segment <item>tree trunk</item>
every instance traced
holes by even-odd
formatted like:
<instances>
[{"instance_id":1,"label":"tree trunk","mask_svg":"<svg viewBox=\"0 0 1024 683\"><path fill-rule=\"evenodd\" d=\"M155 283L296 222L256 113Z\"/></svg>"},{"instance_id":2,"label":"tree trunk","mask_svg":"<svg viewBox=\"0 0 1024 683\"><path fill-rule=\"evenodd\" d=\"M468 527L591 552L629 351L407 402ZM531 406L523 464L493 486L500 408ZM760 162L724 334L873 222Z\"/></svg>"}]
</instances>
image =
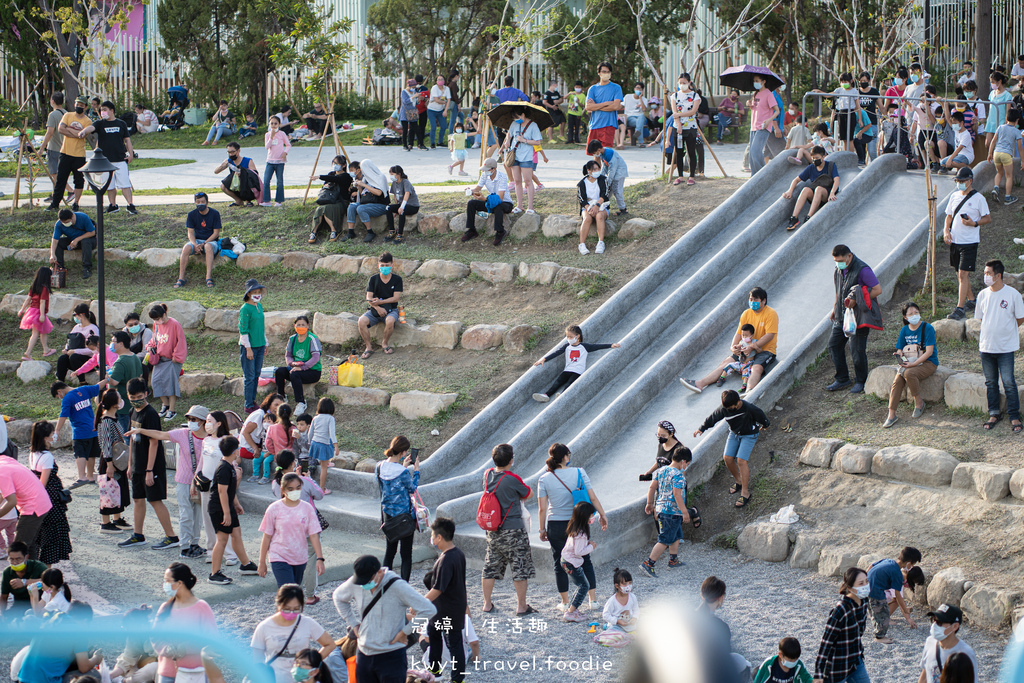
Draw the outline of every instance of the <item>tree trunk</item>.
<instances>
[{"instance_id":1,"label":"tree trunk","mask_svg":"<svg viewBox=\"0 0 1024 683\"><path fill-rule=\"evenodd\" d=\"M977 0L975 31L977 46L976 66L978 91L977 98L983 100L989 97L989 84L991 61L991 45L992 23L991 0Z\"/></svg>"},{"instance_id":2,"label":"tree trunk","mask_svg":"<svg viewBox=\"0 0 1024 683\"><path fill-rule=\"evenodd\" d=\"M79 41L77 34L73 33L66 36L61 32L61 24L56 18L49 0L40 0L40 7L44 15L49 21L61 56L67 62L60 65L60 71L63 82L66 106L73 107L73 100L81 94L78 80L81 64L78 53ZM76 0L73 6L75 12L82 12L81 3Z\"/></svg>"}]
</instances>

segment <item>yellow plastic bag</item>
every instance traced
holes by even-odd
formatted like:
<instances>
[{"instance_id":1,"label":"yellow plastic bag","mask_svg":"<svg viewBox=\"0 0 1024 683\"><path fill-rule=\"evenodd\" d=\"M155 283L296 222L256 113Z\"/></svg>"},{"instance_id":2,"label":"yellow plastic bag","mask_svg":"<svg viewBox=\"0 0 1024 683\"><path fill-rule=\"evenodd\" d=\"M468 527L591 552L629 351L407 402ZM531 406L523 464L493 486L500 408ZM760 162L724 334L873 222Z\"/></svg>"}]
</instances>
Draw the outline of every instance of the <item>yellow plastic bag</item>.
<instances>
[{"instance_id":1,"label":"yellow plastic bag","mask_svg":"<svg viewBox=\"0 0 1024 683\"><path fill-rule=\"evenodd\" d=\"M363 365L359 363L346 362L338 366L337 371L337 386L361 387L363 382Z\"/></svg>"}]
</instances>

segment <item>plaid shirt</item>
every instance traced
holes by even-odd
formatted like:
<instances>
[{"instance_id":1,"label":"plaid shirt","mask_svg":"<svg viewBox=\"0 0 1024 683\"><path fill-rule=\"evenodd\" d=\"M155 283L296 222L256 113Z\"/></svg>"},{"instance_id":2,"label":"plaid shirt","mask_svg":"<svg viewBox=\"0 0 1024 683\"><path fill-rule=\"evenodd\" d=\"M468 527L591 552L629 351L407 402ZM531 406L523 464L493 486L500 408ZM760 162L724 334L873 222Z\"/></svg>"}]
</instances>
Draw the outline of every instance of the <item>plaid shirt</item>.
<instances>
[{"instance_id":1,"label":"plaid shirt","mask_svg":"<svg viewBox=\"0 0 1024 683\"><path fill-rule=\"evenodd\" d=\"M844 680L863 659L863 649L861 639L865 630L867 614L867 601L862 601L859 607L851 597L844 596L832 610L826 623L815 664L815 679L822 679L828 683Z\"/></svg>"}]
</instances>

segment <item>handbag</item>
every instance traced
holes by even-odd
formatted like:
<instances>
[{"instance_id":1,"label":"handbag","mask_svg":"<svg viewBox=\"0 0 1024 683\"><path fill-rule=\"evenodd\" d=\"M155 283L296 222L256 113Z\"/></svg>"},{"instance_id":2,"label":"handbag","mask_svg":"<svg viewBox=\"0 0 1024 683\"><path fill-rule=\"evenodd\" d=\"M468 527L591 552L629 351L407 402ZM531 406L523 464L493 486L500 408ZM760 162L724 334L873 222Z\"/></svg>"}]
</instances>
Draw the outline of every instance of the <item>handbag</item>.
<instances>
[{"instance_id":1,"label":"handbag","mask_svg":"<svg viewBox=\"0 0 1024 683\"><path fill-rule=\"evenodd\" d=\"M321 527L321 531L328 529L330 525L326 518L322 514L318 508L314 508L317 516L318 521Z\"/></svg>"},{"instance_id":2,"label":"handbag","mask_svg":"<svg viewBox=\"0 0 1024 683\"><path fill-rule=\"evenodd\" d=\"M410 495L410 498L416 518L417 530L423 532L430 528L431 521L429 508L425 505L418 491Z\"/></svg>"},{"instance_id":3,"label":"handbag","mask_svg":"<svg viewBox=\"0 0 1024 683\"><path fill-rule=\"evenodd\" d=\"M337 367L336 373L332 373L332 377L335 377L336 385L348 387L361 387L363 383L363 364L347 361Z\"/></svg>"},{"instance_id":4,"label":"handbag","mask_svg":"<svg viewBox=\"0 0 1024 683\"><path fill-rule=\"evenodd\" d=\"M317 205L326 205L335 204L339 202L341 198L341 189L337 184L331 183L327 183L319 192L316 201Z\"/></svg>"},{"instance_id":5,"label":"handbag","mask_svg":"<svg viewBox=\"0 0 1024 683\"><path fill-rule=\"evenodd\" d=\"M111 444L111 461L116 470L126 471L129 466L130 458L129 449L125 443L122 441Z\"/></svg>"},{"instance_id":6,"label":"handbag","mask_svg":"<svg viewBox=\"0 0 1024 683\"><path fill-rule=\"evenodd\" d=\"M114 479L105 475L98 475L97 480L100 502L100 507L107 509L120 507L120 484Z\"/></svg>"},{"instance_id":7,"label":"handbag","mask_svg":"<svg viewBox=\"0 0 1024 683\"><path fill-rule=\"evenodd\" d=\"M72 495L70 489L62 489L59 495L59 501L66 505L70 504L72 501Z\"/></svg>"},{"instance_id":8,"label":"handbag","mask_svg":"<svg viewBox=\"0 0 1024 683\"><path fill-rule=\"evenodd\" d=\"M66 288L67 273L67 269L59 266L51 270L50 286L51 290Z\"/></svg>"},{"instance_id":9,"label":"handbag","mask_svg":"<svg viewBox=\"0 0 1024 683\"><path fill-rule=\"evenodd\" d=\"M67 341L66 350L77 350L85 348L85 336L80 332L72 332L67 334Z\"/></svg>"},{"instance_id":10,"label":"handbag","mask_svg":"<svg viewBox=\"0 0 1024 683\"><path fill-rule=\"evenodd\" d=\"M197 492L207 492L210 487L210 480L204 476L198 467L194 444L194 438L190 432L188 436L189 449L191 457L192 468L195 473L193 480L193 484ZM205 480L206 489L204 490L199 488L200 476ZM195 503L199 502L198 495L194 498L190 495L191 502Z\"/></svg>"},{"instance_id":11,"label":"handbag","mask_svg":"<svg viewBox=\"0 0 1024 683\"><path fill-rule=\"evenodd\" d=\"M853 308L846 308L843 318L842 331L848 337L853 337L857 332L857 325L856 316Z\"/></svg>"},{"instance_id":12,"label":"handbag","mask_svg":"<svg viewBox=\"0 0 1024 683\"><path fill-rule=\"evenodd\" d=\"M570 489L553 471L552 474L570 493L572 497L574 506L581 502L591 503L590 499L582 478L582 471L577 469L578 476L577 487L576 489Z\"/></svg>"},{"instance_id":13,"label":"handbag","mask_svg":"<svg viewBox=\"0 0 1024 683\"><path fill-rule=\"evenodd\" d=\"M389 543L396 542L414 534L416 530L416 521L412 514L406 512L390 517L385 520L383 506L381 508L381 530ZM380 475L380 467L379 464L375 470L380 492L382 493L382 479Z\"/></svg>"}]
</instances>

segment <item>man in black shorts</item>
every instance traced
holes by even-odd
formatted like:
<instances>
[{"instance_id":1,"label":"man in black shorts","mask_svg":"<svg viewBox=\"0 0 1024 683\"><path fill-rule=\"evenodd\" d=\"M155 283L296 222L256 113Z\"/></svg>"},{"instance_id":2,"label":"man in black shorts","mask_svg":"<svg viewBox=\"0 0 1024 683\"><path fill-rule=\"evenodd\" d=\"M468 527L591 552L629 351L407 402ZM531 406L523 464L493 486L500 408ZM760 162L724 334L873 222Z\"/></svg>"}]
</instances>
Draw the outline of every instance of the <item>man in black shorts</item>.
<instances>
[{"instance_id":1,"label":"man in black shorts","mask_svg":"<svg viewBox=\"0 0 1024 683\"><path fill-rule=\"evenodd\" d=\"M950 245L950 265L956 270L959 283L958 292L958 306L946 317L953 320L964 320L967 312L974 310L976 299L972 299L970 276L976 269L978 247L980 240L980 227L992 222L987 202L983 194L973 189L973 171L968 167L959 169L955 178L957 190L951 194L947 204L943 239L946 244Z\"/></svg>"},{"instance_id":2,"label":"man in black shorts","mask_svg":"<svg viewBox=\"0 0 1024 683\"><path fill-rule=\"evenodd\" d=\"M139 377L128 381L127 390L132 409L130 416L131 429L124 435L132 437L129 443L130 457L128 473L131 484L134 513L133 535L117 545L123 549L145 545L146 541L143 531L147 501L155 512L165 534L163 540L151 546L155 550L179 547L179 539L174 533L169 512L164 502L166 498L166 466L163 445L160 440L144 436L139 429L162 431L161 420L157 412L147 401L148 390L145 381Z\"/></svg>"}]
</instances>

